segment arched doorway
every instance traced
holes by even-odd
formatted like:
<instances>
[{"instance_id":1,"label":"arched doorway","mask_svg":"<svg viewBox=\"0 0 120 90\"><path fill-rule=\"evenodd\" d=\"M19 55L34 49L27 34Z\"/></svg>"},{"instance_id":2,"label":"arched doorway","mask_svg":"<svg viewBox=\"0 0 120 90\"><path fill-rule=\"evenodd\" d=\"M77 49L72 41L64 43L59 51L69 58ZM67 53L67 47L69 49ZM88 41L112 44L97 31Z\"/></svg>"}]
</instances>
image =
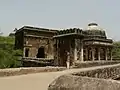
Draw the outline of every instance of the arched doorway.
<instances>
[{"instance_id":1,"label":"arched doorway","mask_svg":"<svg viewBox=\"0 0 120 90\"><path fill-rule=\"evenodd\" d=\"M45 58L45 54L44 47L41 47L38 49L37 58Z\"/></svg>"}]
</instances>

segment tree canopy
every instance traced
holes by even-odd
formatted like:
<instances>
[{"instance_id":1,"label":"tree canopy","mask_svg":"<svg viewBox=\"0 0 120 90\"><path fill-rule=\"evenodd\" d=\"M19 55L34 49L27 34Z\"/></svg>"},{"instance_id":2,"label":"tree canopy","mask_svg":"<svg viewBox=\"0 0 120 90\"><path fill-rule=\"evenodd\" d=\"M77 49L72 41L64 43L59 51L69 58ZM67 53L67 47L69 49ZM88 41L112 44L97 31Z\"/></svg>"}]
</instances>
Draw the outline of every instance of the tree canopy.
<instances>
[{"instance_id":1,"label":"tree canopy","mask_svg":"<svg viewBox=\"0 0 120 90\"><path fill-rule=\"evenodd\" d=\"M20 61L18 61L20 56L22 55L22 51L20 50L15 50L14 48L14 44L15 38L13 37L8 37L10 36L6 37L0 36L0 68L12 68L21 66L21 65Z\"/></svg>"},{"instance_id":2,"label":"tree canopy","mask_svg":"<svg viewBox=\"0 0 120 90\"><path fill-rule=\"evenodd\" d=\"M115 58L120 59L120 41L116 41L118 42L114 42L113 45L114 45L113 50L113 58L115 59L117 59Z\"/></svg>"}]
</instances>

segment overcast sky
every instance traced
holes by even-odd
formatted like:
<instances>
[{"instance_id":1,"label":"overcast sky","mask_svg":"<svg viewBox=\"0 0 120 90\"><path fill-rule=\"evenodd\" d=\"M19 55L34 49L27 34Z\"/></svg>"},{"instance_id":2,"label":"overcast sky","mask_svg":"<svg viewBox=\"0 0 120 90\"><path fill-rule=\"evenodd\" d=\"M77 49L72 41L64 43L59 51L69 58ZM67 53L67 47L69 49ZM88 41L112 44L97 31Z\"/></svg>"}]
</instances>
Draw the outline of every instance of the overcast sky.
<instances>
[{"instance_id":1,"label":"overcast sky","mask_svg":"<svg viewBox=\"0 0 120 90\"><path fill-rule=\"evenodd\" d=\"M106 32L109 38L113 38L115 40L120 40L120 0L0 0L0 28L4 35L7 35L15 29L13 28L18 28L18 29L25 25L28 25L40 27L57 29L64 28L77 27L82 28L86 28L88 23L93 22L95 22L99 24L102 28L106 29Z\"/></svg>"}]
</instances>

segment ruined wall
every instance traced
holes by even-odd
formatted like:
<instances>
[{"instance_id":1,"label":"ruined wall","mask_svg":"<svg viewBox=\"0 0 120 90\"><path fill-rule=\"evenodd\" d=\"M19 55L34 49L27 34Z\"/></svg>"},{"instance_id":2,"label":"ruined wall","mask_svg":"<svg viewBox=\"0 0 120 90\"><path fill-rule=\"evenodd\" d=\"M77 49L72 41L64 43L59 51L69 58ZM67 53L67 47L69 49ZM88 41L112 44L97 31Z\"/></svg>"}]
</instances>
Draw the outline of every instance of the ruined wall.
<instances>
[{"instance_id":1,"label":"ruined wall","mask_svg":"<svg viewBox=\"0 0 120 90\"><path fill-rule=\"evenodd\" d=\"M38 53L38 49L42 47L43 48L44 48L45 59L46 58L48 58L53 59L54 57L54 43L53 36L55 33L47 31L48 32L44 31L40 31L28 30L23 31L25 32L24 38L25 48L29 48L29 57L36 57L36 56Z\"/></svg>"},{"instance_id":2,"label":"ruined wall","mask_svg":"<svg viewBox=\"0 0 120 90\"><path fill-rule=\"evenodd\" d=\"M54 54L53 51L54 47L53 49L53 42L54 42L52 38L42 38L30 37L25 37L24 40L28 42L27 44L32 46L27 48L31 49L30 50L29 53L29 57L36 57L37 53L38 53L38 49L41 47L43 47L45 52L45 58L54 58Z\"/></svg>"}]
</instances>

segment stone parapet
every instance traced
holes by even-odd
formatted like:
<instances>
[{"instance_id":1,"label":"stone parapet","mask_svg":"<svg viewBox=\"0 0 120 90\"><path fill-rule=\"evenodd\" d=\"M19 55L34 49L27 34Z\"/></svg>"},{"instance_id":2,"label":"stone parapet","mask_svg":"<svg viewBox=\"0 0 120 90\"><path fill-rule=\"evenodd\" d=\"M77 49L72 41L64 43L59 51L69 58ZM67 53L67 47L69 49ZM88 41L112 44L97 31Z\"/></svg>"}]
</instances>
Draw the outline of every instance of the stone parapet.
<instances>
[{"instance_id":1,"label":"stone parapet","mask_svg":"<svg viewBox=\"0 0 120 90\"><path fill-rule=\"evenodd\" d=\"M76 62L74 67L72 68L80 68L91 67L96 66L107 65L111 65L120 63L119 59L118 61L107 61L103 60L105 61L88 61L80 62Z\"/></svg>"},{"instance_id":2,"label":"stone parapet","mask_svg":"<svg viewBox=\"0 0 120 90\"><path fill-rule=\"evenodd\" d=\"M16 68L4 69L0 69L0 77L10 76L21 75L35 73L48 72L53 72L65 70L67 68L61 67L29 67L27 68Z\"/></svg>"}]
</instances>

